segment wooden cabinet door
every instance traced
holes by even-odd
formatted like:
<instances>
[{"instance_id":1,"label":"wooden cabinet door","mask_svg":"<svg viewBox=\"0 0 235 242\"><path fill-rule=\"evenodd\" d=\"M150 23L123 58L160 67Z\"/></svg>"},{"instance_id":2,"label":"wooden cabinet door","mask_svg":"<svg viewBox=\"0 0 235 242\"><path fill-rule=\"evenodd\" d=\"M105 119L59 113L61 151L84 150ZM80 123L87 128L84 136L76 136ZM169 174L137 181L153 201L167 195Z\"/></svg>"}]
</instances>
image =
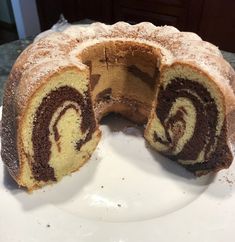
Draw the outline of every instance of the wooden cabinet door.
<instances>
[{"instance_id":1,"label":"wooden cabinet door","mask_svg":"<svg viewBox=\"0 0 235 242\"><path fill-rule=\"evenodd\" d=\"M216 45L221 49L233 52L235 52L235 0L205 0L203 9L201 19L199 19L199 25L198 34L204 39L211 42Z\"/></svg>"},{"instance_id":2,"label":"wooden cabinet door","mask_svg":"<svg viewBox=\"0 0 235 242\"><path fill-rule=\"evenodd\" d=\"M75 22L82 19L88 18L97 21L108 23L113 23L119 21L125 21L131 23L137 23L145 21L149 21L156 25L172 25L183 31L190 31L195 32L200 35L203 39L218 45L221 49L235 52L235 0L49 0L36 0L37 4L41 27L41 31L49 28L58 21L60 13L63 13L69 22Z\"/></svg>"},{"instance_id":3,"label":"wooden cabinet door","mask_svg":"<svg viewBox=\"0 0 235 242\"><path fill-rule=\"evenodd\" d=\"M114 21L120 21L118 20L126 21L132 23L136 23L144 21L148 21L158 26L161 25L172 25L182 30L187 29L189 17L188 11L190 10L191 2L190 0L147 0L143 1L139 0L129 0L127 1L123 0L118 1L114 1Z\"/></svg>"}]
</instances>

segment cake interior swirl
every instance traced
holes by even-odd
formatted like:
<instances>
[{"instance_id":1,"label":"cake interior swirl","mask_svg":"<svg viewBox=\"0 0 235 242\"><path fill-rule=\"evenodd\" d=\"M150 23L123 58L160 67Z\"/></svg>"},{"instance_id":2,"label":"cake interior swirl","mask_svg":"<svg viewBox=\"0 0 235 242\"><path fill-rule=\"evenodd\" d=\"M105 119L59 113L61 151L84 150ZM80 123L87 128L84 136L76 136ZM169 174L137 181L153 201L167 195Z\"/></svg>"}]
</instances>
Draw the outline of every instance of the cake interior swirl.
<instances>
[{"instance_id":1,"label":"cake interior swirl","mask_svg":"<svg viewBox=\"0 0 235 242\"><path fill-rule=\"evenodd\" d=\"M118 113L136 123L146 125L144 137L157 151L177 162L196 175L201 175L229 167L233 158L229 143L228 110L223 89L214 82L209 74L188 62L182 61L175 61L170 64L164 64L165 60L161 49L149 44L131 40L106 40L96 43L91 43L85 48L78 50L74 56L80 64L63 63L59 65L54 57L53 62L43 62L25 70L25 73L12 72L6 87L3 108L3 128L2 132L3 142L2 157L11 174L18 184L31 190L59 180L64 176L77 170L89 159L99 142L101 135L99 128L99 121L106 115L110 113ZM33 75L34 79L28 87L26 81ZM228 88L231 100L234 101L234 93ZM14 69L20 70L17 65L22 66L22 62L17 62ZM44 74L43 78L39 73L41 69ZM26 88L25 98L22 91ZM21 58L26 58L30 51ZM48 66L48 71L43 71Z\"/></svg>"}]
</instances>

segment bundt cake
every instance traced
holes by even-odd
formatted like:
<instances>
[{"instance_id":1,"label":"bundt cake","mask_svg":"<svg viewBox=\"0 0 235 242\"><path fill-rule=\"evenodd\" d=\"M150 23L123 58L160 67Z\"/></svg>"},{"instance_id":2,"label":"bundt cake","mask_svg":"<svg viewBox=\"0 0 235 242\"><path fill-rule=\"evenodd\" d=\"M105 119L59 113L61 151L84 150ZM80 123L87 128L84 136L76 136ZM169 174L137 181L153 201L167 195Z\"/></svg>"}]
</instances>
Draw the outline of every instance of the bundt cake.
<instances>
[{"instance_id":1,"label":"bundt cake","mask_svg":"<svg viewBox=\"0 0 235 242\"><path fill-rule=\"evenodd\" d=\"M19 185L31 190L59 180L64 176L79 169L87 161L98 144L101 134L98 124L102 117L111 112L119 113L134 122L145 125L145 139L159 152L176 161L198 176L230 167L233 157L230 145L234 136L235 98L235 71L223 58L217 47L204 41L194 33L182 32L171 26L157 27L148 22L135 25L120 22L110 26L96 22L88 27L71 26L62 32L52 34L34 42L20 55L13 67L5 88L3 106L2 129L2 158L11 175Z\"/></svg>"}]
</instances>

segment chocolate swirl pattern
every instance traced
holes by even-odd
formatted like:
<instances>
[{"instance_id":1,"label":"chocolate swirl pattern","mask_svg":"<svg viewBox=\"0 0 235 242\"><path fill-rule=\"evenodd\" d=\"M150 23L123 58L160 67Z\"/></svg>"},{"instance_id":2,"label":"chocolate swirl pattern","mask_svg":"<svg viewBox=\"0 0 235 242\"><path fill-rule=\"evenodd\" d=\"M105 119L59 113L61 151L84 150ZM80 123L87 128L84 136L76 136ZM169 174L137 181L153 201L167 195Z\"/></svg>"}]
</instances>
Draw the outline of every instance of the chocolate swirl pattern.
<instances>
[{"instance_id":1,"label":"chocolate swirl pattern","mask_svg":"<svg viewBox=\"0 0 235 242\"><path fill-rule=\"evenodd\" d=\"M84 138L77 141L74 146L74 150L79 149L80 151L81 145L76 145L85 143L91 139L91 135L95 128L94 121L94 116L92 111L91 104L89 100L84 98L77 90L71 87L63 86L55 90L51 91L51 93L45 97L43 99L39 107L36 112L33 127L32 137L34 154L34 161L32 164L32 168L33 174L35 179L45 181L52 180L56 180L53 168L48 164L51 154L52 141L50 139L50 127L52 120L53 115L62 105L62 109L57 116L53 125L54 141L56 144L59 153L61 149L60 142L60 135L58 130L57 125L61 117L65 114L67 110L74 109L78 114L81 110L81 125L80 125L82 134L85 134ZM60 160L59 156L57 159Z\"/></svg>"},{"instance_id":2,"label":"chocolate swirl pattern","mask_svg":"<svg viewBox=\"0 0 235 242\"><path fill-rule=\"evenodd\" d=\"M27 184L27 189L32 190L38 187L58 181L64 176L78 170L92 154L100 138L100 131L98 130L94 112L92 105L91 95L89 91L89 83L86 78L87 72L79 74L77 67L71 66L67 66L62 73L58 74L50 73L46 73L43 82L32 95L29 103L23 117L24 122L20 123L19 128L20 137L19 141L22 148L21 159L24 163L21 163L23 177L20 184Z\"/></svg>"},{"instance_id":3,"label":"chocolate swirl pattern","mask_svg":"<svg viewBox=\"0 0 235 242\"><path fill-rule=\"evenodd\" d=\"M214 100L213 95L207 88L195 80L191 80L184 78L176 77L160 87L157 99L157 105L155 111L157 123L157 127L153 133L153 139L158 150L172 159L177 161L190 170L203 173L215 168L218 162L219 157L215 155L219 148L221 151L221 146L226 145L221 143L221 138L226 137L224 120L219 113L216 100ZM227 147L223 152L229 154ZM223 166L227 167L226 161L223 165Z\"/></svg>"},{"instance_id":4,"label":"chocolate swirl pattern","mask_svg":"<svg viewBox=\"0 0 235 242\"><path fill-rule=\"evenodd\" d=\"M211 97L209 92L202 86L193 81L179 78L176 78L167 85L165 89L161 88L158 97L158 106L156 113L164 127L165 132L169 147L168 152L174 154L176 159L181 160L196 160L201 152L205 149L209 151L214 144L215 140L212 138L214 137L217 125L217 118L218 112L214 101ZM187 115L192 112L191 119L187 121ZM195 146L198 142L197 149ZM189 125L191 129L189 133ZM185 133L188 133L187 137Z\"/></svg>"}]
</instances>

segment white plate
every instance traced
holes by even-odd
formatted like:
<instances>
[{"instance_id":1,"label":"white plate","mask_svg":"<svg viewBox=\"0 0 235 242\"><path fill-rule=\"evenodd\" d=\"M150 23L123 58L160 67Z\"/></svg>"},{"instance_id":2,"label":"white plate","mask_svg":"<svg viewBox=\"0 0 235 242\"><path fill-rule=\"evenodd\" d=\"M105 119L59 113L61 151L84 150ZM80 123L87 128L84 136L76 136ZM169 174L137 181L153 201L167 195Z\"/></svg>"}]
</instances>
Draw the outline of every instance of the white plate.
<instances>
[{"instance_id":1,"label":"white plate","mask_svg":"<svg viewBox=\"0 0 235 242\"><path fill-rule=\"evenodd\" d=\"M222 171L215 176L210 175L199 178L194 177L178 165L161 156L147 146L142 136L142 129L134 126L129 122L116 117L106 119L101 127L103 132L102 140L89 162L77 172L70 176L66 177L60 182L52 186L48 186L31 194L19 189L9 176L1 161L0 170L0 241L49 241L110 242L163 242L167 241L182 242L206 242L233 241L235 225L235 179L234 174L235 164L228 170Z\"/></svg>"}]
</instances>

